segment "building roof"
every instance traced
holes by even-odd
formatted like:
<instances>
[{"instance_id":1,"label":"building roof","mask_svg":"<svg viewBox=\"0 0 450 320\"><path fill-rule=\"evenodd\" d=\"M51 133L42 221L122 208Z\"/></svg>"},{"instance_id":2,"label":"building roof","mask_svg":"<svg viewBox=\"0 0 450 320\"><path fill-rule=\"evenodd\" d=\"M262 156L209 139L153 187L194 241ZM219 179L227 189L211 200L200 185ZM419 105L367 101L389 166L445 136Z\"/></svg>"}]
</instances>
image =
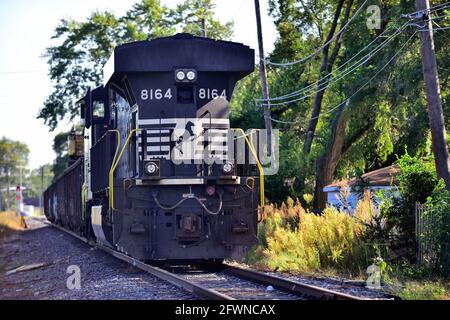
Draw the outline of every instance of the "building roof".
<instances>
[{"instance_id":1,"label":"building roof","mask_svg":"<svg viewBox=\"0 0 450 320\"><path fill-rule=\"evenodd\" d=\"M400 169L398 165L392 165L387 167L381 168L364 174L359 178L355 177L351 179L347 180L343 180L334 182L324 187L325 192L333 191L338 189L344 185L348 185L349 187L362 186L386 186L397 185L397 181L396 176L400 173Z\"/></svg>"}]
</instances>

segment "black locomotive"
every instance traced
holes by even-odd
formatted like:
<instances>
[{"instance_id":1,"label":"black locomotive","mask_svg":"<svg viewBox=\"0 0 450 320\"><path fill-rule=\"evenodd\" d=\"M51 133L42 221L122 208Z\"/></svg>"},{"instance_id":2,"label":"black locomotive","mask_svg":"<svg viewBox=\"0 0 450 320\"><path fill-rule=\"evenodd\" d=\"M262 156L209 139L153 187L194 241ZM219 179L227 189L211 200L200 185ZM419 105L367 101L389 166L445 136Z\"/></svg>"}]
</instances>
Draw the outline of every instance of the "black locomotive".
<instances>
[{"instance_id":1,"label":"black locomotive","mask_svg":"<svg viewBox=\"0 0 450 320\"><path fill-rule=\"evenodd\" d=\"M221 261L226 257L240 257L256 242L258 207L261 198L258 175L251 143L238 131L230 130L228 105L236 83L254 70L254 51L243 44L197 37L187 34L178 34L171 37L131 43L116 47L104 68L103 86L90 90L78 103L84 123L84 153L72 145L69 149L74 162L45 192L45 214L49 220L85 237L144 261L167 260ZM238 146L245 146L244 152L238 156ZM75 145L79 138L74 135L70 139Z\"/></svg>"}]
</instances>

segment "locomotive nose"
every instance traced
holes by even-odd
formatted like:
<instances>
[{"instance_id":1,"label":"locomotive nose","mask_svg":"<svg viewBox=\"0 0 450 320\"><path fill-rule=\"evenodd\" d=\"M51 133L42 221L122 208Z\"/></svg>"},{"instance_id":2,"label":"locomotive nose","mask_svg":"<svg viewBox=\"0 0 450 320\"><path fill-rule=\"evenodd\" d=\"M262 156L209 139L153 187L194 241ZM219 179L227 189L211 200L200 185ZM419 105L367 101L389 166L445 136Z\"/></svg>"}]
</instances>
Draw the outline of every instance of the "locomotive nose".
<instances>
[{"instance_id":1,"label":"locomotive nose","mask_svg":"<svg viewBox=\"0 0 450 320\"><path fill-rule=\"evenodd\" d=\"M45 193L46 215L60 222L66 227L104 245L114 247L138 260L185 259L221 259L247 249L256 242L258 194L251 164L240 164L235 151L235 135L230 134L229 104L237 81L254 71L254 51L243 44L197 37L185 33L174 36L126 44L116 47L103 69L103 85L89 91L77 104L85 121L84 132L84 150L75 137L71 137L70 155L80 157ZM78 184L72 189L75 180Z\"/></svg>"}]
</instances>

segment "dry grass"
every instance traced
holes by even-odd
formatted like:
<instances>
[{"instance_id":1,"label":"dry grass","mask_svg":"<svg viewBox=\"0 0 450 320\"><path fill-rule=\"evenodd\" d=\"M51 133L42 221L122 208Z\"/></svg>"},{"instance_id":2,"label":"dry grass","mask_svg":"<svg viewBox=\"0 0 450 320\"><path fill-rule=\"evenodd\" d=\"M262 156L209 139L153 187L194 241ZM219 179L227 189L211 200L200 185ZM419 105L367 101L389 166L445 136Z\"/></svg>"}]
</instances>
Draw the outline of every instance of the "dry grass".
<instances>
[{"instance_id":1,"label":"dry grass","mask_svg":"<svg viewBox=\"0 0 450 320\"><path fill-rule=\"evenodd\" d=\"M23 225L21 220L19 216L17 216L15 212L0 212L0 239L5 238L13 234L18 231L23 230Z\"/></svg>"},{"instance_id":2,"label":"dry grass","mask_svg":"<svg viewBox=\"0 0 450 320\"><path fill-rule=\"evenodd\" d=\"M371 249L364 244L365 222L372 218L372 205L370 197L366 196L359 204L354 217L338 211L331 207L324 210L323 214L317 215L305 210L300 203L290 200L278 207L271 205L265 206L263 221L259 226L259 245L252 250L248 257L248 262L271 269L305 272L318 272L329 269L344 270L353 274L361 274L371 262L372 254Z\"/></svg>"}]
</instances>

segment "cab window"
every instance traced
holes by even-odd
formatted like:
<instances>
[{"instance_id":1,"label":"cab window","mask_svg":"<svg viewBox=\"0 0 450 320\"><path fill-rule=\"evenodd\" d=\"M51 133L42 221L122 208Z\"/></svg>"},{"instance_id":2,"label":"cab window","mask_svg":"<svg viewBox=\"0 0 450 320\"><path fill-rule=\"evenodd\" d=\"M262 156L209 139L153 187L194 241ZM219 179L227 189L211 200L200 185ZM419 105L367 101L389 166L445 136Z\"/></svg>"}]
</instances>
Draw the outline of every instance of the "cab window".
<instances>
[{"instance_id":1,"label":"cab window","mask_svg":"<svg viewBox=\"0 0 450 320\"><path fill-rule=\"evenodd\" d=\"M104 118L105 114L105 106L103 102L94 100L93 105L93 115L94 119L100 119Z\"/></svg>"},{"instance_id":2,"label":"cab window","mask_svg":"<svg viewBox=\"0 0 450 320\"><path fill-rule=\"evenodd\" d=\"M77 107L80 111L80 118L84 120L85 118L86 108L86 104L85 99L82 99L80 100L76 103Z\"/></svg>"}]
</instances>

